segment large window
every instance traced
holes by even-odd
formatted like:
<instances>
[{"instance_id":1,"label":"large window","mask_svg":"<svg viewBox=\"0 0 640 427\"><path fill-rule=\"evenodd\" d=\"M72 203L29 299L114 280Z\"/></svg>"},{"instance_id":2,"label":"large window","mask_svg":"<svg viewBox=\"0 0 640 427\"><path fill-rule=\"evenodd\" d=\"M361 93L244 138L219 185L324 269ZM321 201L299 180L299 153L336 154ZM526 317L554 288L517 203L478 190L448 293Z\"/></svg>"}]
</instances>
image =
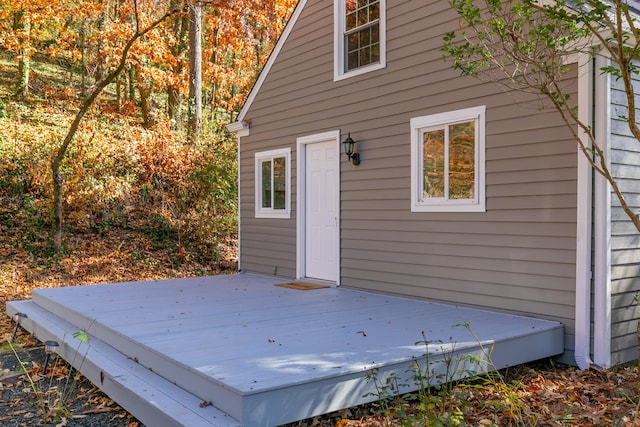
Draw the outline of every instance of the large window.
<instances>
[{"instance_id":1,"label":"large window","mask_svg":"<svg viewBox=\"0 0 640 427\"><path fill-rule=\"evenodd\" d=\"M414 118L411 122L412 171L412 211L421 212L466 211L485 212L484 176L485 148L484 136L485 106Z\"/></svg>"},{"instance_id":2,"label":"large window","mask_svg":"<svg viewBox=\"0 0 640 427\"><path fill-rule=\"evenodd\" d=\"M256 193L255 202L256 200L255 216L266 218L290 218L290 184L291 180L290 161L291 148L280 149L257 153L255 154Z\"/></svg>"},{"instance_id":3,"label":"large window","mask_svg":"<svg viewBox=\"0 0 640 427\"><path fill-rule=\"evenodd\" d=\"M385 61L385 6L386 0L335 0L335 24L335 80L348 76L354 75L384 67Z\"/></svg>"}]
</instances>

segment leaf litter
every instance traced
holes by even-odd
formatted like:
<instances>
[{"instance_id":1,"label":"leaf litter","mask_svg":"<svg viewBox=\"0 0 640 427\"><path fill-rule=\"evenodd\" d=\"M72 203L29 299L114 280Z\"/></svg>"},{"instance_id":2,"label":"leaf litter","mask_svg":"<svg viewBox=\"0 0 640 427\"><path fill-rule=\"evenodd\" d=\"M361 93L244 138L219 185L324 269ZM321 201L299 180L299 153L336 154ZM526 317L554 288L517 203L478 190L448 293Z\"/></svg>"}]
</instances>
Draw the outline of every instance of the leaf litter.
<instances>
[{"instance_id":1,"label":"leaf litter","mask_svg":"<svg viewBox=\"0 0 640 427\"><path fill-rule=\"evenodd\" d=\"M61 359L50 362L47 377L42 374L45 356L43 345L31 335L19 328L14 345L20 360L16 358L8 344L15 324L6 314L6 301L29 299L33 289L42 288L194 276L201 274L216 274L233 270L235 263L235 248L231 243L225 252L225 260L217 265L207 265L191 259L182 259L177 267L173 248L156 247L144 233L114 228L105 233L95 234L88 232L69 234L65 253L49 257L36 255L46 253L47 235L38 239L42 245L41 250L14 243L18 238L5 229L8 239L0 238L0 257L3 261L0 267L0 349L0 424L4 427L43 425L54 426L113 427L141 427L142 424ZM23 371L22 365L36 385L35 391Z\"/></svg>"},{"instance_id":2,"label":"leaf litter","mask_svg":"<svg viewBox=\"0 0 640 427\"><path fill-rule=\"evenodd\" d=\"M640 389L637 366L604 370L593 367L584 371L544 361L515 367L503 372L509 390L482 379L460 383L452 387L447 398L452 405L458 405L463 417L458 426L619 426L640 427ZM54 259L36 256L33 248L26 249L5 240L0 243L0 257L4 260L0 270L0 308L4 313L6 301L30 298L31 291L36 288L182 277L220 273L219 269L187 258L176 267L173 253L165 248L156 248L143 233L132 237L134 231L115 228L99 234L77 233L69 236L65 253ZM63 404L65 411L46 418L36 405L36 401L44 401L49 409L57 404L59 389L35 392L21 372L20 364L6 347L13 330L13 322L5 315L0 315L0 332L2 336L0 382L0 424L7 427L30 426L46 421L51 426L142 427L139 422L82 376L72 371L64 361L56 360L47 377L42 376L44 353L41 343L20 329L16 341L18 353L26 368L38 381L63 383L71 378L74 386ZM418 402L398 400L384 413L380 413L380 405L368 404L292 423L288 427L336 426L341 427L405 426L408 418L422 410ZM223 272L234 270L235 248L231 243L225 255ZM518 400L517 411L510 410L514 399Z\"/></svg>"}]
</instances>

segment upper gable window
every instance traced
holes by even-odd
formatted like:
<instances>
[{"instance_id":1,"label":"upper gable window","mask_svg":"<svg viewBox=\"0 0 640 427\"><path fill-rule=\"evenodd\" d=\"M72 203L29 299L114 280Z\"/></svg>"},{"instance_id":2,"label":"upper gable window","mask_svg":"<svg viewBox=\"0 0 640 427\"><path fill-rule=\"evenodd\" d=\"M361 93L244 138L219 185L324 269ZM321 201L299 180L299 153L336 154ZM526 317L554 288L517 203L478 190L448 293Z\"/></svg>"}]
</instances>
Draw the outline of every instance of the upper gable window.
<instances>
[{"instance_id":1,"label":"upper gable window","mask_svg":"<svg viewBox=\"0 0 640 427\"><path fill-rule=\"evenodd\" d=\"M335 44L334 48L335 62L334 78L337 80L381 68L385 66L386 0L334 0L335 26Z\"/></svg>"},{"instance_id":2,"label":"upper gable window","mask_svg":"<svg viewBox=\"0 0 640 427\"><path fill-rule=\"evenodd\" d=\"M485 151L485 106L471 108L415 118L411 120L412 186L412 203L411 210L415 212L485 212L484 167Z\"/></svg>"},{"instance_id":3,"label":"upper gable window","mask_svg":"<svg viewBox=\"0 0 640 427\"><path fill-rule=\"evenodd\" d=\"M255 153L255 186L256 190L255 199L255 217L260 218L290 218L290 199L291 173L290 158L291 148L287 148Z\"/></svg>"}]
</instances>

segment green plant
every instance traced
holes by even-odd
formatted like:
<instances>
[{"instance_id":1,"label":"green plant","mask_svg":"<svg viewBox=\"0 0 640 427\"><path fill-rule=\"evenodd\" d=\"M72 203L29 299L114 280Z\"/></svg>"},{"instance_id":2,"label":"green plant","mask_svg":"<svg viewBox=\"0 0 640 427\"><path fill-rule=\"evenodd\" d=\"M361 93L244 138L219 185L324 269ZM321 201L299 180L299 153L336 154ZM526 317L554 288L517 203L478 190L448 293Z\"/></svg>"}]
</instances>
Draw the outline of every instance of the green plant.
<instances>
[{"instance_id":1,"label":"green plant","mask_svg":"<svg viewBox=\"0 0 640 427\"><path fill-rule=\"evenodd\" d=\"M10 341L9 346L20 366L21 372L26 378L35 400L33 405L37 408L38 412L44 423L58 423L72 415L68 407L68 402L75 390L75 385L79 378L79 373L69 365L58 366L59 357L55 355L53 359L53 365L49 365L46 373L38 364L32 364L32 368L28 369L29 363L22 360L14 344ZM77 357L80 345L89 343L89 336L83 331L77 331L72 336L80 341L73 360ZM86 351L83 356L83 361L86 356Z\"/></svg>"},{"instance_id":2,"label":"green plant","mask_svg":"<svg viewBox=\"0 0 640 427\"><path fill-rule=\"evenodd\" d=\"M426 334L422 332L423 339L415 343L415 345L424 345L425 351L420 358L414 358L413 362L406 372L416 391L401 394L401 389L409 386L400 380L396 374L392 373L381 381L376 370L372 370L367 377L367 381L373 381L376 391L367 395L375 395L379 399L376 404L387 425L418 426L458 426L463 425L464 415L461 409L466 403L457 399L456 395L452 392L455 380L461 374L460 365L461 358L455 356L455 343L446 344L440 340L428 340ZM442 357L435 360L431 358L432 351L429 346L438 346Z\"/></svg>"},{"instance_id":3,"label":"green plant","mask_svg":"<svg viewBox=\"0 0 640 427\"><path fill-rule=\"evenodd\" d=\"M472 356L475 363L484 366L484 375L479 378L479 384L486 386L491 386L497 393L500 398L489 400L486 404L491 405L498 411L504 414L516 425L537 425L537 416L534 414L529 414L525 417L525 408L518 394L520 384L511 384L507 383L504 377L493 363L491 356L494 348L493 344L487 348L482 342L473 330L469 321L464 323L455 325L465 327L476 341L480 349L481 357Z\"/></svg>"},{"instance_id":4,"label":"green plant","mask_svg":"<svg viewBox=\"0 0 640 427\"><path fill-rule=\"evenodd\" d=\"M20 366L22 372L25 376L33 393L35 400L34 405L37 409L44 423L57 422L70 415L64 404L65 401L64 396L58 386L54 382L54 374L47 378L46 373L40 374L39 366L34 365L32 369L28 369L29 363L22 360L12 342L9 345Z\"/></svg>"},{"instance_id":5,"label":"green plant","mask_svg":"<svg viewBox=\"0 0 640 427\"><path fill-rule=\"evenodd\" d=\"M407 427L424 426L460 426L471 425L465 418L465 411L470 408L469 395L484 389L492 389L492 395L483 400L481 404L491 413L500 414L501 418L509 420L509 425L520 426L538 426L539 415L526 410L518 394L523 384L517 383L508 384L504 377L496 368L491 358L493 346L486 347L472 329L469 322L453 326L465 327L472 335L478 344L479 352L459 355L454 342L445 343L440 340L428 340L424 332L422 334L423 339L414 344L425 346L425 352L421 357L415 358L407 373L415 391L402 394L401 389L407 386L399 376L392 374L380 380L378 369L372 370L367 376L367 381L373 381L376 391L368 394L378 397L377 407L386 425ZM434 350L438 350L439 358L433 358ZM496 418L493 425L500 425Z\"/></svg>"},{"instance_id":6,"label":"green plant","mask_svg":"<svg viewBox=\"0 0 640 427\"><path fill-rule=\"evenodd\" d=\"M369 382L373 382L376 391L365 394L364 397L368 397L373 396L377 399L374 405L382 416L386 425L390 425L391 420L390 415L393 411L393 409L400 405L400 386L397 374L392 372L382 380L379 377L379 368L374 368L367 374L366 379Z\"/></svg>"},{"instance_id":7,"label":"green plant","mask_svg":"<svg viewBox=\"0 0 640 427\"><path fill-rule=\"evenodd\" d=\"M462 409L467 403L459 400L453 391L456 379L464 373L461 368L461 363L464 359L456 355L455 342L445 343L441 340L428 340L423 330L422 335L423 339L414 345L424 345L425 351L422 357L414 359L414 363L410 369L416 390L406 395L407 400L416 401L418 412L406 415L407 425L442 426L461 426L465 418ZM429 346L436 346L442 356L435 360L431 358L432 352Z\"/></svg>"}]
</instances>

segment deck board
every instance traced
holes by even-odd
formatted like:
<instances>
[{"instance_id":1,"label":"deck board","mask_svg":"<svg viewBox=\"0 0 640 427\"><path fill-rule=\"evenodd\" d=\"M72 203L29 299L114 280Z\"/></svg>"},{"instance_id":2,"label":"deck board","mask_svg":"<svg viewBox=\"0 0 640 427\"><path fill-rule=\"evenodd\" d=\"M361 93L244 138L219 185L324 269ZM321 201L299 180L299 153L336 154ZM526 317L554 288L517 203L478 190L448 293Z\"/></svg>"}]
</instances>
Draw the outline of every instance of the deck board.
<instances>
[{"instance_id":1,"label":"deck board","mask_svg":"<svg viewBox=\"0 0 640 427\"><path fill-rule=\"evenodd\" d=\"M370 401L363 396L373 388L365 379L366 374L377 368L382 376L394 373L406 376L408 367L427 350L424 344L414 345L426 336L431 361L452 354L481 354L480 345L495 346L492 357L497 369L561 353L563 348L561 323L547 321L341 288L325 288L305 291L273 286L288 279L245 274L236 275L35 290L32 295L34 303L69 322L203 400L210 401L246 426L271 426ZM468 322L477 338L461 325Z\"/></svg>"}]
</instances>

